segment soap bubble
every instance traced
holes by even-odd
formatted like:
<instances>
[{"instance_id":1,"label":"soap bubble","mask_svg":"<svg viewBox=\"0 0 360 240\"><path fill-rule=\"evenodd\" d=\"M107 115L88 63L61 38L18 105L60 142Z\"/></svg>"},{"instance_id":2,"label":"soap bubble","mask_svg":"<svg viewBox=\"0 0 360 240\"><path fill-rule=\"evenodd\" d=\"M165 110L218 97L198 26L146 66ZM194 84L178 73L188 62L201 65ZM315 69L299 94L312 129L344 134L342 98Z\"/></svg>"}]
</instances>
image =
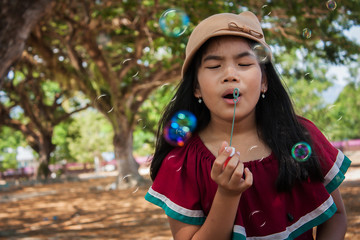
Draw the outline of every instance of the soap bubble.
<instances>
[{"instance_id":1,"label":"soap bubble","mask_svg":"<svg viewBox=\"0 0 360 240\"><path fill-rule=\"evenodd\" d=\"M312 80L312 76L311 73L305 73L304 78L306 79L304 80L311 81Z\"/></svg>"},{"instance_id":2,"label":"soap bubble","mask_svg":"<svg viewBox=\"0 0 360 240\"><path fill-rule=\"evenodd\" d=\"M161 16L159 20L159 24L161 29L165 35L172 37L178 37L182 35L185 32L189 25L189 18L187 14L183 11L178 9L169 9L165 11L164 11Z\"/></svg>"},{"instance_id":3,"label":"soap bubble","mask_svg":"<svg viewBox=\"0 0 360 240\"><path fill-rule=\"evenodd\" d=\"M265 16L269 16L271 13L271 7L268 5L263 5L262 7L263 15Z\"/></svg>"},{"instance_id":4,"label":"soap bubble","mask_svg":"<svg viewBox=\"0 0 360 240\"><path fill-rule=\"evenodd\" d=\"M302 36L307 39L311 38L312 33L310 29L308 28L304 28L303 31Z\"/></svg>"},{"instance_id":5,"label":"soap bubble","mask_svg":"<svg viewBox=\"0 0 360 240\"><path fill-rule=\"evenodd\" d=\"M255 44L252 48L253 51L258 61L258 62L263 63L268 62L270 59L271 54L268 48L264 46L261 44Z\"/></svg>"},{"instance_id":6,"label":"soap bubble","mask_svg":"<svg viewBox=\"0 0 360 240\"><path fill-rule=\"evenodd\" d=\"M266 222L266 216L264 212L260 210L255 210L249 214L249 221L252 225L258 227L256 228L261 228L265 226Z\"/></svg>"},{"instance_id":7,"label":"soap bubble","mask_svg":"<svg viewBox=\"0 0 360 240\"><path fill-rule=\"evenodd\" d=\"M300 142L296 144L295 144L292 148L291 152L292 156L295 160L300 162L304 162L309 159L310 155L311 157L312 150L309 144L305 142Z\"/></svg>"},{"instance_id":8,"label":"soap bubble","mask_svg":"<svg viewBox=\"0 0 360 240\"><path fill-rule=\"evenodd\" d=\"M110 113L113 111L114 107L112 106L111 99L110 95L104 94L102 94L97 97L96 98L94 102L96 108L105 112Z\"/></svg>"},{"instance_id":9,"label":"soap bubble","mask_svg":"<svg viewBox=\"0 0 360 240\"><path fill-rule=\"evenodd\" d=\"M145 129L146 128L146 124L144 120L142 119L138 119L137 122L140 127L141 124L142 129Z\"/></svg>"},{"instance_id":10,"label":"soap bubble","mask_svg":"<svg viewBox=\"0 0 360 240\"><path fill-rule=\"evenodd\" d=\"M170 144L174 146L184 146L186 141L190 139L192 133L195 129L197 124L197 120L195 116L195 115L188 111L182 110L174 114L169 123L165 126L164 131L164 137L166 141Z\"/></svg>"},{"instance_id":11,"label":"soap bubble","mask_svg":"<svg viewBox=\"0 0 360 240\"><path fill-rule=\"evenodd\" d=\"M326 6L329 10L334 11L336 9L337 5L336 1L332 0L330 0L326 2Z\"/></svg>"}]
</instances>

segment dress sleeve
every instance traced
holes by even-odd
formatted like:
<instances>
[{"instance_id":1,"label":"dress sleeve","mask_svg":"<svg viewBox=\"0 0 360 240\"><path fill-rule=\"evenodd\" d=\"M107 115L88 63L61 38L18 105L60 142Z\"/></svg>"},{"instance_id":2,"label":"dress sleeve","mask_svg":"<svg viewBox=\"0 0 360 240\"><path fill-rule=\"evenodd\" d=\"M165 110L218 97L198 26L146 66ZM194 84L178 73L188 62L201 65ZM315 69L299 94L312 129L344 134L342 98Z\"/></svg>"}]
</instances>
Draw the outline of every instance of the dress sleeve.
<instances>
[{"instance_id":1,"label":"dress sleeve","mask_svg":"<svg viewBox=\"0 0 360 240\"><path fill-rule=\"evenodd\" d=\"M145 197L146 200L162 208L169 217L188 224L197 225L202 225L205 220L205 215L201 207L201 202L200 193L196 179L196 168L195 170L196 153L192 152L190 147L188 145L181 148L179 147L172 150L163 161L153 184L149 189Z\"/></svg>"},{"instance_id":2,"label":"dress sleeve","mask_svg":"<svg viewBox=\"0 0 360 240\"><path fill-rule=\"evenodd\" d=\"M300 122L306 127L310 134L313 142L313 147L319 158L320 163L324 176L324 185L329 194L332 192L342 183L345 178L345 174L349 167L351 163L348 157L343 154L343 152L333 146L315 125L315 124L308 120L304 118L300 118Z\"/></svg>"}]
</instances>

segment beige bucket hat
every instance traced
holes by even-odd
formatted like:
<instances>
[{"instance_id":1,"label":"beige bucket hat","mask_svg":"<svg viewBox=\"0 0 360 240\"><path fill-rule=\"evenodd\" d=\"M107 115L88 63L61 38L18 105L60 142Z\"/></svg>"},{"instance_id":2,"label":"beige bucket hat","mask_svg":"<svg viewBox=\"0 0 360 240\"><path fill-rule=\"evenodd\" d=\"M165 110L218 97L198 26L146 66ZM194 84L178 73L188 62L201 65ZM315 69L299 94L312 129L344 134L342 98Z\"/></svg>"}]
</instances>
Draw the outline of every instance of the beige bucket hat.
<instances>
[{"instance_id":1,"label":"beige bucket hat","mask_svg":"<svg viewBox=\"0 0 360 240\"><path fill-rule=\"evenodd\" d=\"M248 11L246 11L239 14L227 13L222 13L213 15L205 19L198 24L193 31L190 36L186 48L186 55L185 60L183 64L181 76L183 77L192 59L199 48L209 39L216 36L230 35L235 36L239 36L251 39L263 45L267 49L270 54L269 58L271 61L271 50L269 46L265 41L264 35L262 30L261 25L256 15Z\"/></svg>"}]
</instances>

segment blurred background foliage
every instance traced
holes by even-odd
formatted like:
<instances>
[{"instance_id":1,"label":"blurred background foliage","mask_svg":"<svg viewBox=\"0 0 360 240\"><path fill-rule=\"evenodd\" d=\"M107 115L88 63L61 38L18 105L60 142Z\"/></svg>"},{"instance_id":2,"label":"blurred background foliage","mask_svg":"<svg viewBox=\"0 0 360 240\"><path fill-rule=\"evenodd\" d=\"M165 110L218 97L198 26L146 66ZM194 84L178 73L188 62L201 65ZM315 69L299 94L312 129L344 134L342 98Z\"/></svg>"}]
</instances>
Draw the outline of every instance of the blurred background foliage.
<instances>
[{"instance_id":1,"label":"blurred background foliage","mask_svg":"<svg viewBox=\"0 0 360 240\"><path fill-rule=\"evenodd\" d=\"M327 1L296 0L238 1L181 1L147 0L139 1L81 0L59 0L54 2L51 13L40 20L31 33L21 59L11 66L0 90L0 154L2 158L2 170L16 166L15 155L17 147L31 145L37 158L44 155L44 163L57 162L64 160L78 162L92 162L94 158L103 152L113 152L127 171L131 171L132 157L123 157L122 152L133 152L135 156L148 156L152 154L159 117L165 105L170 101L180 79L180 71L188 36L200 20L215 13L224 12L239 13L246 10L253 11L262 22L266 39L273 49L274 62L292 98L298 113L315 122L331 141L360 138L360 112L359 43L345 35L346 30L359 25L360 6L356 0ZM172 8L184 11L189 19L189 24L180 36L168 36L160 29L159 20L163 12ZM324 98L324 93L337 83L336 76L328 78L327 73L332 65L345 65L349 72L349 77L343 79L346 83L340 94L331 103ZM49 141L46 152L42 146L45 141ZM124 138L132 140L129 144ZM126 166L121 161L128 162Z\"/></svg>"}]
</instances>

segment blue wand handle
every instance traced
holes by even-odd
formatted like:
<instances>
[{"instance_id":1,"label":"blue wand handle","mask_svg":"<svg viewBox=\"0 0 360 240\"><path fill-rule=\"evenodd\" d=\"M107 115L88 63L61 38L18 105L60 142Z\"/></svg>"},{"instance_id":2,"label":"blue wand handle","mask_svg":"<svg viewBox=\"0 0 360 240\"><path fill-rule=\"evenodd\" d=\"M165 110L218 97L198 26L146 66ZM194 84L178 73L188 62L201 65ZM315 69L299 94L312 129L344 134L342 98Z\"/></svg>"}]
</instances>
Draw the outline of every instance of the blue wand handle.
<instances>
[{"instance_id":1,"label":"blue wand handle","mask_svg":"<svg viewBox=\"0 0 360 240\"><path fill-rule=\"evenodd\" d=\"M239 99L239 89L237 88L235 88L233 92L233 94L234 100L233 98L234 106L234 111L233 116L232 127L231 131L230 144L229 146L233 145L232 144L232 140L234 125L235 118L236 104L239 100L238 97Z\"/></svg>"}]
</instances>

